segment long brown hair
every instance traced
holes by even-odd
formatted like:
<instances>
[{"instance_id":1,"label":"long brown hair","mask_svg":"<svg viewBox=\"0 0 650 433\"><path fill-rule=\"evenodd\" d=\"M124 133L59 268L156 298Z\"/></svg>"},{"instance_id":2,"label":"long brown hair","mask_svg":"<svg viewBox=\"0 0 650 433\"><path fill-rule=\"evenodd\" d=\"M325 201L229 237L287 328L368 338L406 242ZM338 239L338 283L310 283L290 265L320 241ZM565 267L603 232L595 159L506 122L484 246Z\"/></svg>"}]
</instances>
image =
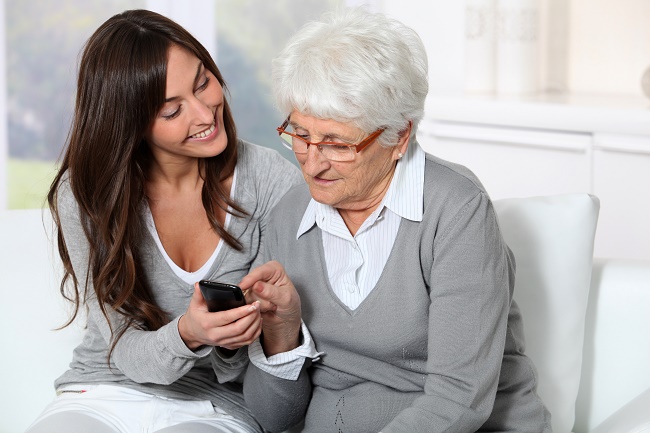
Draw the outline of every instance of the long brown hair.
<instances>
[{"instance_id":1,"label":"long brown hair","mask_svg":"<svg viewBox=\"0 0 650 433\"><path fill-rule=\"evenodd\" d=\"M165 99L168 51L172 44L184 48L197 57L225 89L225 83L215 63L207 51L190 33L168 18L147 10L130 10L113 16L100 26L86 43L80 60L74 116L61 166L50 188L47 198L57 230L58 249L64 265L64 273L60 288L62 295L74 304L74 309L66 326L73 322L89 293L89 279L101 309L108 321L107 308L113 309L125 318L125 326L113 330L109 356L119 339L130 326L146 330L157 330L171 319L156 303L144 276L138 256L138 246L145 231L140 215L145 198L145 179L151 155L144 136L164 103ZM219 222L216 215L218 208L228 212L228 205L238 214L244 214L243 210L232 201L222 182L233 174L237 159L236 129L227 101L224 99L223 120L228 139L227 148L217 156L200 160L200 172L204 177L202 201L212 228L232 247L241 250L241 245ZM67 178L78 206L81 223L89 244L88 279L82 282L73 268L62 231L57 196L61 185Z\"/></svg>"}]
</instances>

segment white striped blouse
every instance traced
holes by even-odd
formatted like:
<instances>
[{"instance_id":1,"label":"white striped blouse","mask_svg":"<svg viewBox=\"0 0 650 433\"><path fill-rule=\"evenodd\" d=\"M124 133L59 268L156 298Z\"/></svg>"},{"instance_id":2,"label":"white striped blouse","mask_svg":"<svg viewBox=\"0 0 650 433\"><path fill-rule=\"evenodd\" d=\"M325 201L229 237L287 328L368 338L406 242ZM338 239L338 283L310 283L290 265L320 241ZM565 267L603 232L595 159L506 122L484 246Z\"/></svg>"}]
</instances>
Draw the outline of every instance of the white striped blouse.
<instances>
[{"instance_id":1,"label":"white striped blouse","mask_svg":"<svg viewBox=\"0 0 650 433\"><path fill-rule=\"evenodd\" d=\"M352 310L356 309L374 288L390 255L402 217L415 221L422 221L425 153L416 143L411 143L410 149L397 165L396 170L386 195L378 208L367 218L353 237L349 231L338 211L333 207L319 203L312 199L306 210L297 234L297 239L315 224L321 229L327 274L331 288L342 303Z\"/></svg>"}]
</instances>

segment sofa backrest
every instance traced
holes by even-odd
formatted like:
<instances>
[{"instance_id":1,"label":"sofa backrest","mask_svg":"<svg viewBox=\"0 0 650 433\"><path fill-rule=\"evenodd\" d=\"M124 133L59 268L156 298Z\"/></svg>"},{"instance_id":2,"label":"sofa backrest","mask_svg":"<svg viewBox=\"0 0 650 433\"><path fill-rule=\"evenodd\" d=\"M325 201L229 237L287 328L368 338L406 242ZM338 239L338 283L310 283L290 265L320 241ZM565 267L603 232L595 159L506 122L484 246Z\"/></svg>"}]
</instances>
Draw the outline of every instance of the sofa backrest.
<instances>
[{"instance_id":1,"label":"sofa backrest","mask_svg":"<svg viewBox=\"0 0 650 433\"><path fill-rule=\"evenodd\" d=\"M585 317L590 285L594 240L599 208L599 199L587 194L568 194L552 196L505 199L493 202L503 236L515 255L517 269L514 298L522 310L526 343L526 352L533 361L538 373L538 392L552 415L553 432L566 433L571 432L575 421L575 408L581 374Z\"/></svg>"}]
</instances>

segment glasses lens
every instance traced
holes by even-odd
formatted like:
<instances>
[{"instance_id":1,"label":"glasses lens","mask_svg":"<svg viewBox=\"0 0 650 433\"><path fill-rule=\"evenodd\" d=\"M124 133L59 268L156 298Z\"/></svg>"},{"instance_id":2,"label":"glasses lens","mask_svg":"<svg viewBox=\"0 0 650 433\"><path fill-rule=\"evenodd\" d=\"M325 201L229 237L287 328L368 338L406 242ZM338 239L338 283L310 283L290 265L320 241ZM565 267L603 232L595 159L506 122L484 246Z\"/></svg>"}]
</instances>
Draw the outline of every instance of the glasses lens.
<instances>
[{"instance_id":1,"label":"glasses lens","mask_svg":"<svg viewBox=\"0 0 650 433\"><path fill-rule=\"evenodd\" d=\"M307 146L305 142L287 133L281 133L280 136L282 144L289 149L290 149L296 153L307 153Z\"/></svg>"},{"instance_id":2,"label":"glasses lens","mask_svg":"<svg viewBox=\"0 0 650 433\"><path fill-rule=\"evenodd\" d=\"M354 145L344 144L340 145L330 144L314 144L323 155L326 158L333 161L351 161L355 159ZM287 148L290 149L297 154L306 154L308 151L308 147L312 144L298 137L286 132L280 132L281 143Z\"/></svg>"},{"instance_id":3,"label":"glasses lens","mask_svg":"<svg viewBox=\"0 0 650 433\"><path fill-rule=\"evenodd\" d=\"M325 158L329 159L329 160L342 162L347 161L351 161L355 159L354 147L347 145L320 145L319 149Z\"/></svg>"}]
</instances>

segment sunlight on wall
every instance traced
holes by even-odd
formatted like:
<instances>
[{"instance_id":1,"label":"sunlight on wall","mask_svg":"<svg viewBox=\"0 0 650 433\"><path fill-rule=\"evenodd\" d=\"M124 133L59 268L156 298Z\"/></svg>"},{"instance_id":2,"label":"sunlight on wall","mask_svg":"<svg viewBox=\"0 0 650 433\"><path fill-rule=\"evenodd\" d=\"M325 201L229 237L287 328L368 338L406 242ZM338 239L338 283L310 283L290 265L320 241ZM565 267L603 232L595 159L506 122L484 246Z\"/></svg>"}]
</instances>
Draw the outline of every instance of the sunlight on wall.
<instances>
[{"instance_id":1,"label":"sunlight on wall","mask_svg":"<svg viewBox=\"0 0 650 433\"><path fill-rule=\"evenodd\" d=\"M569 32L569 89L578 92L629 94L642 95L641 78L644 70L650 66L650 0L572 0L570 9Z\"/></svg>"}]
</instances>

